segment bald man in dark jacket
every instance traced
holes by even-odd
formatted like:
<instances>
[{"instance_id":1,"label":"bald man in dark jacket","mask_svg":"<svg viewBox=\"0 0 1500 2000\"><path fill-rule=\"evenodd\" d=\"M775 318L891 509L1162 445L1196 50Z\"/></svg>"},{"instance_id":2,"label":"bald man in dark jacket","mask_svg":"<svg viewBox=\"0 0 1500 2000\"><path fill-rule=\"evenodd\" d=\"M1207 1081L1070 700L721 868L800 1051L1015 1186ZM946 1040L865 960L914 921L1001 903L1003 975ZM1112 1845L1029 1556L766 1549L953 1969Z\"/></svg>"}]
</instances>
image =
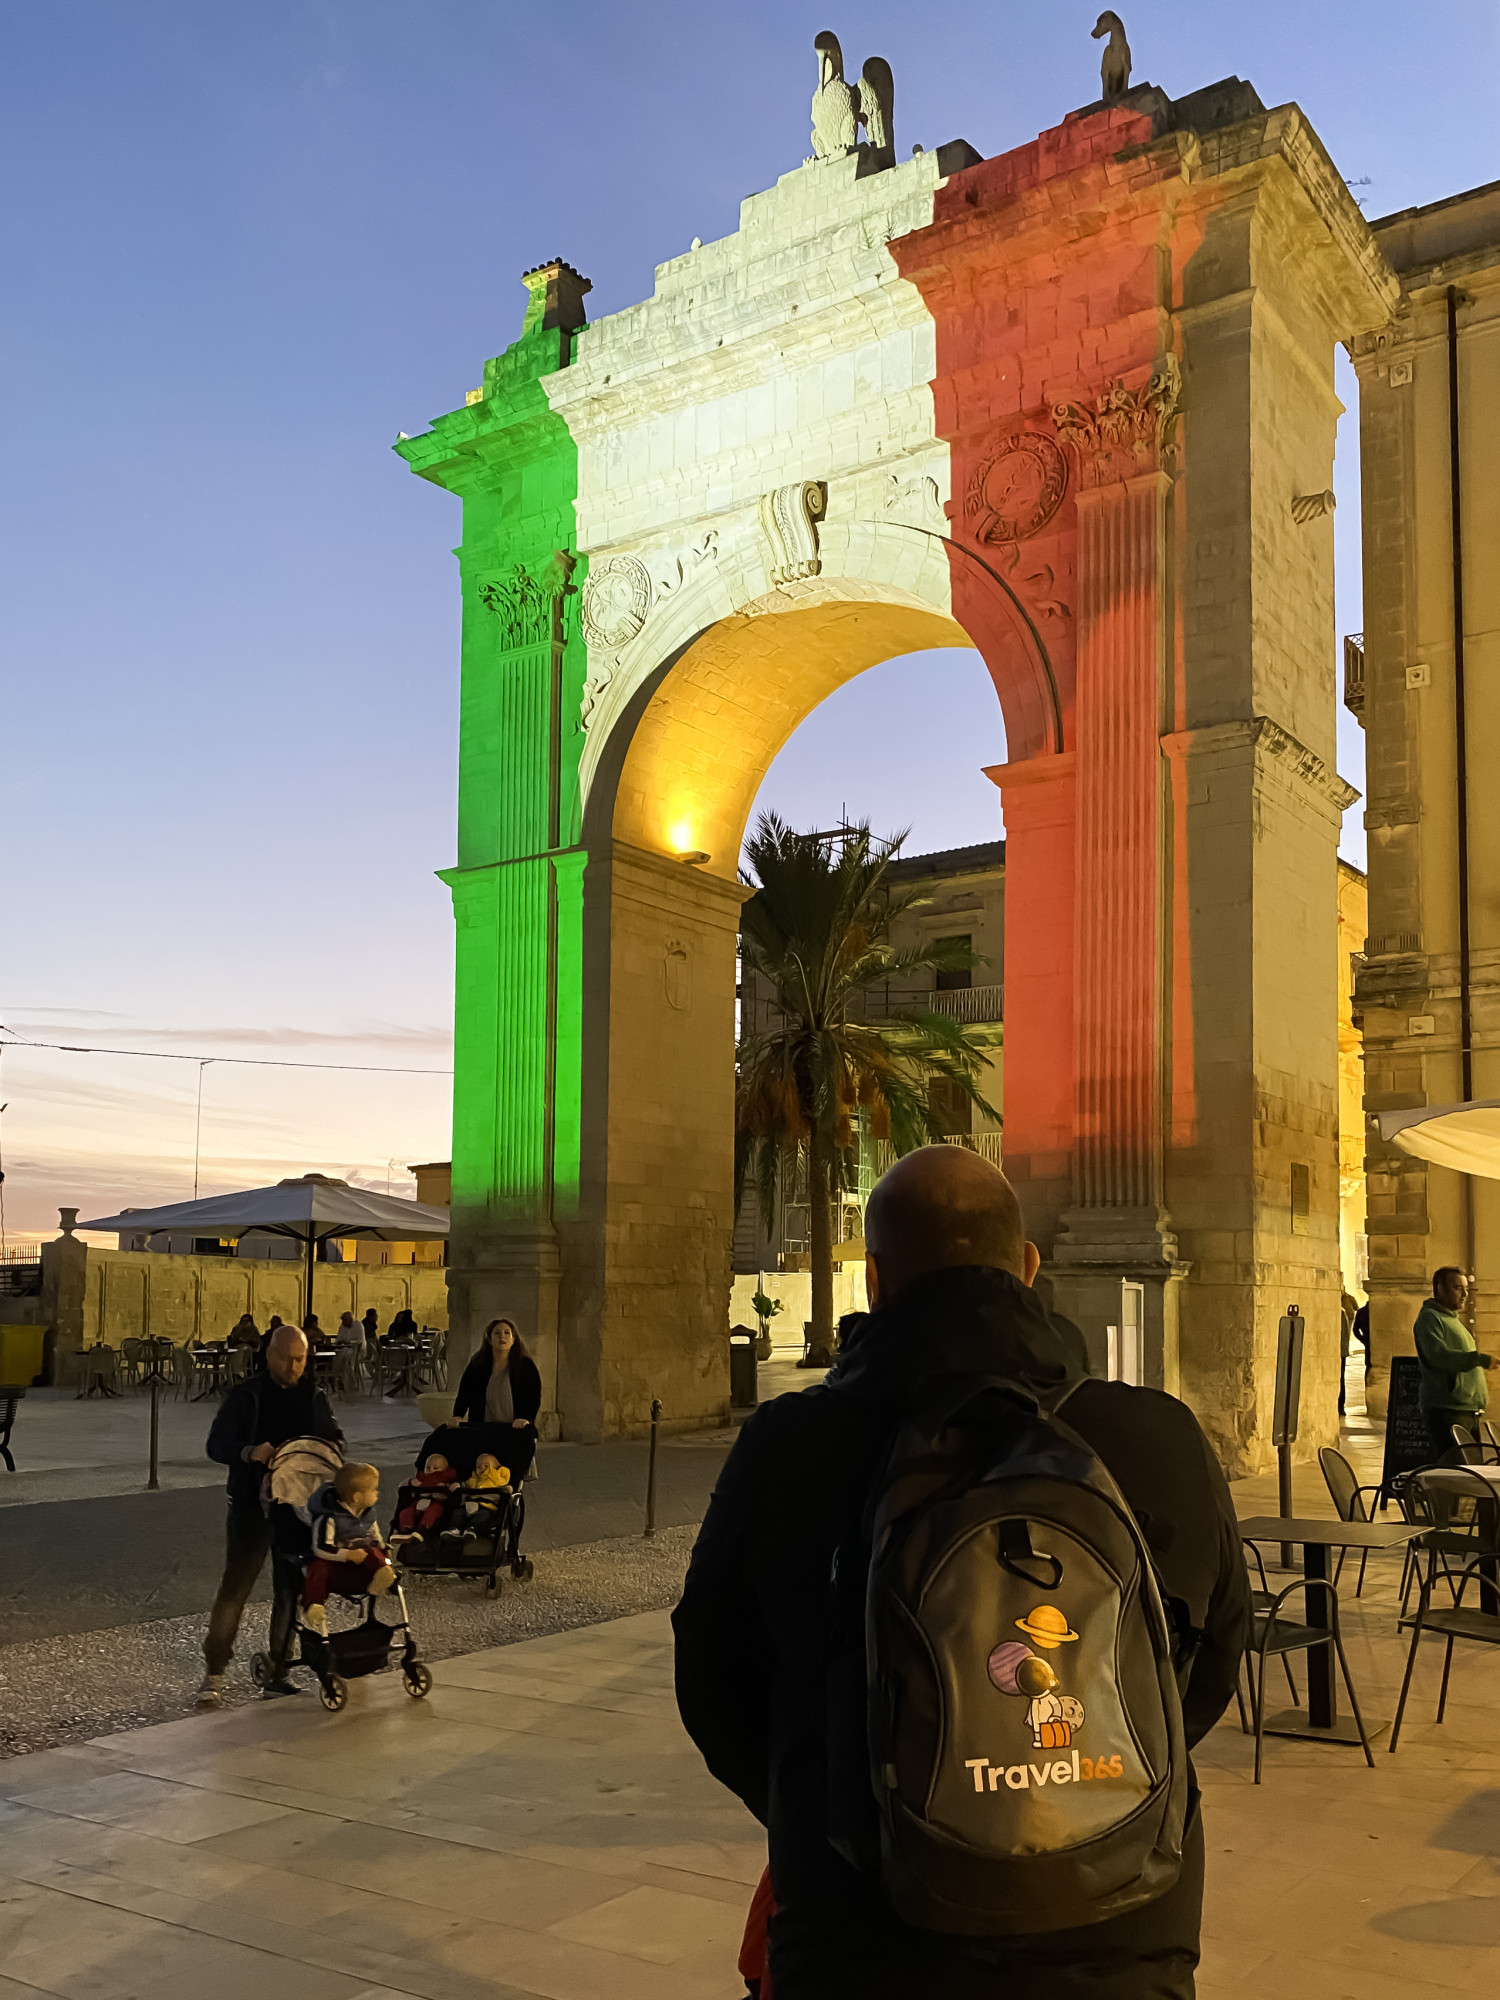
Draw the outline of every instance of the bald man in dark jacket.
<instances>
[{"instance_id":1,"label":"bald man in dark jacket","mask_svg":"<svg viewBox=\"0 0 1500 2000\"><path fill-rule=\"evenodd\" d=\"M894 1917L875 1878L858 1872L827 1840L827 1671L834 1620L831 1580L835 1552L855 1539L895 1431L948 1375L999 1373L1051 1396L1074 1384L1060 1415L1101 1457L1139 1520L1184 1644L1178 1674L1189 1746L1212 1728L1233 1695L1250 1617L1247 1580L1226 1481L1196 1420L1184 1404L1158 1391L1081 1379L1076 1334L1054 1326L1030 1284L1039 1262L1004 1176L961 1148L931 1147L900 1161L872 1196L866 1221L872 1311L825 1386L775 1399L745 1424L716 1487L675 1615L678 1707L709 1768L767 1826L776 1912L770 1923L770 1972L778 2000L1191 2000L1199 1948L1204 1843L1195 1783L1178 1884L1126 1917L1016 1940L958 1938L915 1929Z\"/></svg>"}]
</instances>

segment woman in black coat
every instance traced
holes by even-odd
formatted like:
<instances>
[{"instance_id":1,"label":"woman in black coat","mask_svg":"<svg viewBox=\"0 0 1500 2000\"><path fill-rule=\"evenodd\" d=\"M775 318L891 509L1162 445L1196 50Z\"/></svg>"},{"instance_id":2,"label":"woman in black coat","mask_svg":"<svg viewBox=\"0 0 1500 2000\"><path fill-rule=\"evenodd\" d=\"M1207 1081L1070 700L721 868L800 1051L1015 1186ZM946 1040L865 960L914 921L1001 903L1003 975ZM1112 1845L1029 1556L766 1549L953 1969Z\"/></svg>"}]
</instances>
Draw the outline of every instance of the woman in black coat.
<instances>
[{"instance_id":1,"label":"woman in black coat","mask_svg":"<svg viewBox=\"0 0 1500 2000\"><path fill-rule=\"evenodd\" d=\"M500 1317L489 1324L483 1343L465 1368L455 1399L452 1422L509 1423L514 1427L534 1430L541 1403L541 1381L539 1371L527 1352L512 1321Z\"/></svg>"}]
</instances>

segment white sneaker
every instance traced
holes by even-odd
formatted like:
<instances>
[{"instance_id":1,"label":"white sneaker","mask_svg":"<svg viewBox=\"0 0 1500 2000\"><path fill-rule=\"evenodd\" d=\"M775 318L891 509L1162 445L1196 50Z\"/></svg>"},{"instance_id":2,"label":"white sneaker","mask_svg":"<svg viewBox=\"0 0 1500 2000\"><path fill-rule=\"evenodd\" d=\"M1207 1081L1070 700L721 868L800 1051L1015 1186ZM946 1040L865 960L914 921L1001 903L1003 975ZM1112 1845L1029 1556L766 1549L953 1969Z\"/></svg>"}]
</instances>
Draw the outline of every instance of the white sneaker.
<instances>
[{"instance_id":1,"label":"white sneaker","mask_svg":"<svg viewBox=\"0 0 1500 2000\"><path fill-rule=\"evenodd\" d=\"M206 1673L197 1693L195 1706L202 1711L216 1710L222 1707L224 1674Z\"/></svg>"},{"instance_id":2,"label":"white sneaker","mask_svg":"<svg viewBox=\"0 0 1500 2000\"><path fill-rule=\"evenodd\" d=\"M304 1623L322 1637L327 1638L327 1620L326 1607L320 1603L305 1608L303 1615Z\"/></svg>"}]
</instances>

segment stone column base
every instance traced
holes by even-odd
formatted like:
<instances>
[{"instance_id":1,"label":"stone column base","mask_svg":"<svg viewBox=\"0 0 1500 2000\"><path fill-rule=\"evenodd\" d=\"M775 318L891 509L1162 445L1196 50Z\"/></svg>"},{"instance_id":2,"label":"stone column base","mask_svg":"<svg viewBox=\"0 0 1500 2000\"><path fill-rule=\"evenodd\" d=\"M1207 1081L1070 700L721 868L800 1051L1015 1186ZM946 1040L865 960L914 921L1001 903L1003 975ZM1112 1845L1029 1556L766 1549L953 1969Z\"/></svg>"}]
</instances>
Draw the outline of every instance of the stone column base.
<instances>
[{"instance_id":1,"label":"stone column base","mask_svg":"<svg viewBox=\"0 0 1500 2000\"><path fill-rule=\"evenodd\" d=\"M512 1226L471 1223L460 1235L462 1262L449 1267L449 1383L455 1391L463 1368L478 1349L489 1321L502 1316L512 1318L542 1377L542 1401L537 1428L542 1439L556 1439L559 1434L557 1407L557 1355L560 1260L556 1234L549 1225Z\"/></svg>"},{"instance_id":2,"label":"stone column base","mask_svg":"<svg viewBox=\"0 0 1500 2000\"><path fill-rule=\"evenodd\" d=\"M1088 1347L1091 1372L1102 1377L1107 1373L1107 1326L1123 1326L1122 1282L1142 1284L1143 1385L1179 1394L1178 1311L1181 1283L1191 1267L1178 1257L1176 1239L1159 1209L1073 1209L1064 1212L1051 1257L1044 1268L1057 1310L1080 1327Z\"/></svg>"}]
</instances>

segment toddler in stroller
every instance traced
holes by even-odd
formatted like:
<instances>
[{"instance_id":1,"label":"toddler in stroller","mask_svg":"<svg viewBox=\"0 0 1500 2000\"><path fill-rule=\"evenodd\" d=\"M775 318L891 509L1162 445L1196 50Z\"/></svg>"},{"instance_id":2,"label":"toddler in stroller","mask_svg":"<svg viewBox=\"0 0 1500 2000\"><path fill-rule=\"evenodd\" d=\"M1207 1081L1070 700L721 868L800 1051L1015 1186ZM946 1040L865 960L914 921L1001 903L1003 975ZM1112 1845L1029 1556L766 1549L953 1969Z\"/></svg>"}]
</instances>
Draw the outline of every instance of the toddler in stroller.
<instances>
[{"instance_id":1,"label":"toddler in stroller","mask_svg":"<svg viewBox=\"0 0 1500 2000\"><path fill-rule=\"evenodd\" d=\"M375 1525L379 1475L372 1465L340 1463L337 1448L322 1440L300 1438L279 1449L271 1464L267 1491L274 1561L296 1580L297 1616L289 1641L291 1657L275 1660L268 1652L255 1655L251 1675L259 1686L279 1690L290 1669L304 1666L317 1677L323 1705L334 1712L345 1707L348 1680L398 1663L406 1693L420 1699L433 1686L430 1671L420 1660L400 1584ZM326 1605L329 1592L364 1598L365 1616L355 1625L329 1632ZM396 1616L380 1616L379 1605L392 1602Z\"/></svg>"},{"instance_id":2,"label":"toddler in stroller","mask_svg":"<svg viewBox=\"0 0 1500 2000\"><path fill-rule=\"evenodd\" d=\"M376 1521L379 1492L379 1470L370 1464L352 1462L342 1465L332 1479L314 1494L308 1506L312 1531L312 1554L304 1572L302 1596L305 1623L324 1637L327 1632L326 1604L330 1589L343 1596L382 1595L396 1582Z\"/></svg>"}]
</instances>

